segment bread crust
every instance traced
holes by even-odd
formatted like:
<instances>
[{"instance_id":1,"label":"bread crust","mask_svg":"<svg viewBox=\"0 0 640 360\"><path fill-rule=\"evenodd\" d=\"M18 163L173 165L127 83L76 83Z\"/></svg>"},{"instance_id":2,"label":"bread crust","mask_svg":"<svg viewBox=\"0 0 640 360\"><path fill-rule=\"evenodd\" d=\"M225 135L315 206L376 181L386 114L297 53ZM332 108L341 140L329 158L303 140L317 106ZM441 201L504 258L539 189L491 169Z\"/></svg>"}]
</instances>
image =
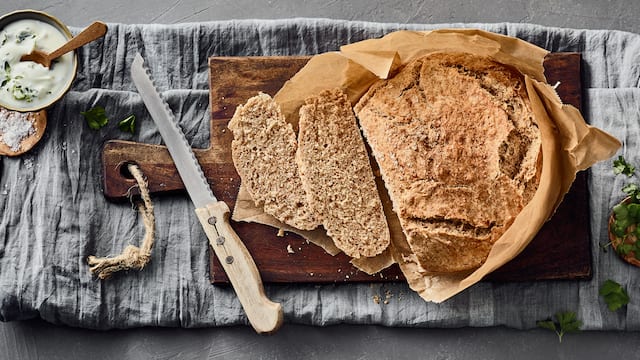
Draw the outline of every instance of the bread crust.
<instances>
[{"instance_id":1,"label":"bread crust","mask_svg":"<svg viewBox=\"0 0 640 360\"><path fill-rule=\"evenodd\" d=\"M228 125L234 136L231 145L233 163L244 185L257 206L262 206L265 213L273 216L281 222L302 230L312 230L320 224L309 205L300 178L295 159L297 144L296 136L291 125L287 123L278 106L269 95L261 93L251 98L243 105L238 106Z\"/></svg>"},{"instance_id":2,"label":"bread crust","mask_svg":"<svg viewBox=\"0 0 640 360\"><path fill-rule=\"evenodd\" d=\"M308 201L337 247L353 258L370 257L380 254L387 248L390 242L390 233L375 181L368 154L351 105L346 95L339 89L322 91L318 96L310 97L300 109L297 161Z\"/></svg>"},{"instance_id":3,"label":"bread crust","mask_svg":"<svg viewBox=\"0 0 640 360\"><path fill-rule=\"evenodd\" d=\"M447 273L468 271L476 268L484 262L493 244L503 234L536 191L539 180L539 162L541 139L525 88L523 76L513 68L498 63L488 58L464 53L435 53L414 60L401 69L395 77L375 83L354 107L363 131L375 157L408 241L420 264L426 273Z\"/></svg>"}]
</instances>

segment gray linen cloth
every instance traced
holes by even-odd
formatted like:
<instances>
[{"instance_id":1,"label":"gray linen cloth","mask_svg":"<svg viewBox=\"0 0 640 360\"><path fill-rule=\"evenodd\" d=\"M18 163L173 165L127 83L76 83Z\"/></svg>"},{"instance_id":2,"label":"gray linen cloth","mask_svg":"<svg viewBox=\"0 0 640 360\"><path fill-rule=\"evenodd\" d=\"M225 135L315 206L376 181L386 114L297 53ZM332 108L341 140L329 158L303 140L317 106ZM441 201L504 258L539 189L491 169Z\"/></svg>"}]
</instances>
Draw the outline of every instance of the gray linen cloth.
<instances>
[{"instance_id":1,"label":"gray linen cloth","mask_svg":"<svg viewBox=\"0 0 640 360\"><path fill-rule=\"evenodd\" d=\"M207 241L186 195L170 195L154 197L157 225L157 238L150 264L142 271L130 271L105 282L89 273L86 256L116 254L129 244L137 244L144 232L141 219L129 204L116 204L105 200L101 187L101 147L107 139L124 139L157 144L162 141L131 81L129 68L136 51L141 53L193 146L207 148L209 136L208 81L208 56L243 56L315 54L338 49L341 45L403 29L429 29L447 27L476 27L521 38L552 51L577 51L583 53L585 98L583 114L590 123L611 133L625 143L622 152L631 161L640 164L637 152L640 129L640 36L632 33L553 28L524 24L459 24L425 25L387 24L314 19L228 21L173 25L133 25L111 24L105 38L82 48L79 53L80 66L76 83L62 101L49 110L49 126L40 144L25 156L0 159L0 320L7 321L40 317L50 322L97 329L155 326L203 327L248 323L231 288L213 286L209 283ZM584 324L583 329L640 329L640 270L622 263L612 251L603 252L599 244L607 242L606 222L609 210L623 195L620 190L624 180L613 175L610 161L595 165L589 172L589 179L594 276L592 280L513 283L480 283L441 304L425 303L403 283L314 285L266 285L267 296L283 304L286 322L319 325L344 323L431 327L489 326L504 325L517 328L534 328L536 320L544 319L559 311L575 311ZM613 279L628 289L632 303L613 314L597 293L605 279ZM112 122L100 131L90 130L80 113L96 105L104 106ZM119 131L115 123L132 113L138 116L138 129L133 136ZM388 304L373 302L373 296L391 294Z\"/></svg>"}]
</instances>

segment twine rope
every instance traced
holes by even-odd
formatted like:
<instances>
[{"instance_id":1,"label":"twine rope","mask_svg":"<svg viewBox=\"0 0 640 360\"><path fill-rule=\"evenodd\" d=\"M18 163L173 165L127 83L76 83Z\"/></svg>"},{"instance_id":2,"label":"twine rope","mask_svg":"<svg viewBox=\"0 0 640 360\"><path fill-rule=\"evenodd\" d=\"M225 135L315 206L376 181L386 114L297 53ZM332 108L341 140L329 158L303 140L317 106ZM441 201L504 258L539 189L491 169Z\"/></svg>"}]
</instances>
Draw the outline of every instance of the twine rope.
<instances>
[{"instance_id":1,"label":"twine rope","mask_svg":"<svg viewBox=\"0 0 640 360\"><path fill-rule=\"evenodd\" d=\"M87 260L90 267L91 273L95 274L101 279L107 279L117 272L124 271L132 269L141 270L149 263L155 235L155 219L153 207L149 193L148 184L142 172L138 166L134 164L127 164L127 168L137 182L142 200L136 203L138 211L142 217L145 229L145 233L141 247L130 245L126 246L122 253L113 257L103 257L89 256Z\"/></svg>"}]
</instances>

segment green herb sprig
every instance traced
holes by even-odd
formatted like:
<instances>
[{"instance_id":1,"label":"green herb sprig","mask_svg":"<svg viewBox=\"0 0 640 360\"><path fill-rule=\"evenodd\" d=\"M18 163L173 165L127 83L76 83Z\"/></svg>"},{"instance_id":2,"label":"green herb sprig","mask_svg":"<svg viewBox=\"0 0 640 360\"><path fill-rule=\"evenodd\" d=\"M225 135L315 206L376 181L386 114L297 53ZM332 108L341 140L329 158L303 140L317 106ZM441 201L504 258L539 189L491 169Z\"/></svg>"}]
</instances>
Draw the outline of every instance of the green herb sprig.
<instances>
[{"instance_id":1,"label":"green herb sprig","mask_svg":"<svg viewBox=\"0 0 640 360\"><path fill-rule=\"evenodd\" d=\"M105 108L101 106L96 106L81 113L84 117L89 127L93 130L98 130L107 125L110 119L107 117ZM135 115L132 114L126 118L118 122L118 127L121 131L125 132L129 132L133 134L135 130Z\"/></svg>"},{"instance_id":2,"label":"green herb sprig","mask_svg":"<svg viewBox=\"0 0 640 360\"><path fill-rule=\"evenodd\" d=\"M601 286L599 290L599 294L603 297L610 311L616 311L629 303L630 299L626 290L618 283L614 281L609 279L604 282Z\"/></svg>"},{"instance_id":3,"label":"green herb sprig","mask_svg":"<svg viewBox=\"0 0 640 360\"><path fill-rule=\"evenodd\" d=\"M552 317L545 320L536 321L536 326L554 331L557 335L561 344L564 334L574 332L580 332L582 325L582 321L578 320L576 314L570 311L565 312L557 312L555 315L555 321Z\"/></svg>"},{"instance_id":4,"label":"green herb sprig","mask_svg":"<svg viewBox=\"0 0 640 360\"><path fill-rule=\"evenodd\" d=\"M126 118L120 121L118 124L119 129L124 132L128 132L133 134L135 130L135 122L136 118L135 115L131 115Z\"/></svg>"},{"instance_id":5,"label":"green herb sprig","mask_svg":"<svg viewBox=\"0 0 640 360\"><path fill-rule=\"evenodd\" d=\"M640 227L636 225L640 224L640 187L636 182L631 182L622 187L621 191L628 196L628 200L621 202L613 207L614 220L611 225L611 232L617 239L614 244L619 255L625 257L632 253L635 258L640 260L640 241L636 240L640 238ZM635 176L635 166L626 161L623 156L619 156L613 163L613 168L614 174L618 175L622 174L630 178Z\"/></svg>"},{"instance_id":6,"label":"green herb sprig","mask_svg":"<svg viewBox=\"0 0 640 360\"><path fill-rule=\"evenodd\" d=\"M96 106L80 114L84 116L89 127L93 130L98 130L105 126L109 121L108 117L106 116L106 112L104 108L100 106Z\"/></svg>"},{"instance_id":7,"label":"green herb sprig","mask_svg":"<svg viewBox=\"0 0 640 360\"><path fill-rule=\"evenodd\" d=\"M614 174L618 175L619 174L623 174L628 176L629 177L633 176L635 172L635 167L629 164L621 154L613 163L614 169Z\"/></svg>"}]
</instances>

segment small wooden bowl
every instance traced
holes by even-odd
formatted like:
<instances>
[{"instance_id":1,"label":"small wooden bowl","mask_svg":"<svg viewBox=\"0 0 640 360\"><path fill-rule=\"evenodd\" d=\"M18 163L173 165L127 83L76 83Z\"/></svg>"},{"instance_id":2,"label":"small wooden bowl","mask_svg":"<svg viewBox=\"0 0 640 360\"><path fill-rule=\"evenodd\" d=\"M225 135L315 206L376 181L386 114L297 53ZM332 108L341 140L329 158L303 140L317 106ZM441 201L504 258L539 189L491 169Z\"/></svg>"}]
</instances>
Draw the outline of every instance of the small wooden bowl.
<instances>
[{"instance_id":1,"label":"small wooden bowl","mask_svg":"<svg viewBox=\"0 0 640 360\"><path fill-rule=\"evenodd\" d=\"M33 123L34 132L30 135L21 140L19 149L15 151L10 148L7 144L0 140L0 155L9 156L17 156L25 153L33 148L41 139L45 131L47 124L47 115L45 110L39 110L41 111L27 113L29 118ZM0 107L0 110L7 111L13 111L11 110L5 110Z\"/></svg>"},{"instance_id":2,"label":"small wooden bowl","mask_svg":"<svg viewBox=\"0 0 640 360\"><path fill-rule=\"evenodd\" d=\"M632 239L628 238L622 239L613 234L612 229L613 224L615 220L615 215L612 210L608 223L608 234L610 242L616 253L620 257L626 262L640 268L640 259L636 258L634 253L630 252L625 255L620 254L618 251L618 246L624 241L630 245L639 239ZM628 197L620 202L622 204L627 204L632 200Z\"/></svg>"}]
</instances>

